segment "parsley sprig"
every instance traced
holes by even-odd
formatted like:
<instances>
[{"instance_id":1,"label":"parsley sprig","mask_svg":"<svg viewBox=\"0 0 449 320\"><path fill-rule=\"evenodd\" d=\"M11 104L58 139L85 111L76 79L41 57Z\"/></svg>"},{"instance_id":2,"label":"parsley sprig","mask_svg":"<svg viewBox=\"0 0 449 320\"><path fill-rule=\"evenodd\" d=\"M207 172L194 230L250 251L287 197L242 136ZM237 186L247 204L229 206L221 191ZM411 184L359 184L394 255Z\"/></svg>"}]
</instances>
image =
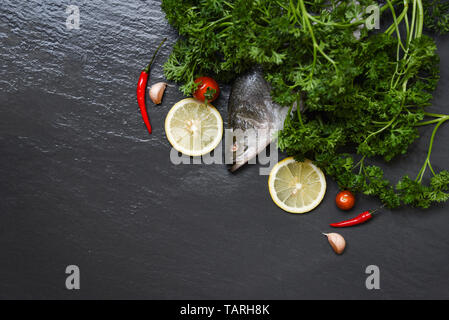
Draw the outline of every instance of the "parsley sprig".
<instances>
[{"instance_id":1,"label":"parsley sprig","mask_svg":"<svg viewBox=\"0 0 449 320\"><path fill-rule=\"evenodd\" d=\"M262 66L266 77L272 86L272 97L277 103L290 108L300 100L305 108L290 114L279 134L278 147L300 160L306 158L312 159L343 188L379 197L384 204L392 208L406 204L427 208L434 202L448 200L449 171L436 172L430 162L436 131L448 120L449 116L426 112L439 78L439 61L434 40L422 33L425 28L443 33L449 30L448 11L444 1L430 0L387 0L380 10L383 16L390 16L393 22L380 32L372 32L362 27L368 17L364 8L377 2L370 0L227 0L163 0L162 6L170 23L180 32L180 37L164 67L167 78L183 83L181 90L190 95L194 86L193 80L197 74L214 73L221 81L231 81L238 74L257 64ZM387 162L408 152L409 147L419 136L419 127L434 125L426 158L416 178L405 176L394 184L385 178L382 168L371 164L373 159L382 158ZM424 184L425 174L431 174L430 184Z\"/></svg>"}]
</instances>

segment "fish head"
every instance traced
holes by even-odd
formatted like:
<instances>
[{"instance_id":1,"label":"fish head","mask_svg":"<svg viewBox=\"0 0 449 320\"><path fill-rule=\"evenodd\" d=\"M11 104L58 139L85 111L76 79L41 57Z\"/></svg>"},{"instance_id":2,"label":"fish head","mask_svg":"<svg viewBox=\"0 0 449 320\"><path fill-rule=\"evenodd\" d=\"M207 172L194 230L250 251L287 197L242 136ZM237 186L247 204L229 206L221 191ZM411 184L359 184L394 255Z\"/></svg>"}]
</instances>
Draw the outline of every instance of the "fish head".
<instances>
[{"instance_id":1,"label":"fish head","mask_svg":"<svg viewBox=\"0 0 449 320\"><path fill-rule=\"evenodd\" d=\"M251 128L246 130L238 129L232 131L231 137L227 137L226 141L231 141L228 147L228 151L232 158L232 167L230 168L231 172L235 171L246 163L255 164L256 162L256 156L268 146L272 139L272 132L274 131L260 128L256 129Z\"/></svg>"},{"instance_id":2,"label":"fish head","mask_svg":"<svg viewBox=\"0 0 449 320\"><path fill-rule=\"evenodd\" d=\"M251 164L256 162L256 156L266 148L273 139L274 133L281 129L285 120L287 112L287 108L283 108L272 101L270 93L272 88L264 78L261 68L254 68L254 69L238 77L233 84L228 104L228 126L232 131L232 139L226 139L226 143L231 140L232 142L226 151L232 153L232 164L231 171L235 171L247 162Z\"/></svg>"}]
</instances>

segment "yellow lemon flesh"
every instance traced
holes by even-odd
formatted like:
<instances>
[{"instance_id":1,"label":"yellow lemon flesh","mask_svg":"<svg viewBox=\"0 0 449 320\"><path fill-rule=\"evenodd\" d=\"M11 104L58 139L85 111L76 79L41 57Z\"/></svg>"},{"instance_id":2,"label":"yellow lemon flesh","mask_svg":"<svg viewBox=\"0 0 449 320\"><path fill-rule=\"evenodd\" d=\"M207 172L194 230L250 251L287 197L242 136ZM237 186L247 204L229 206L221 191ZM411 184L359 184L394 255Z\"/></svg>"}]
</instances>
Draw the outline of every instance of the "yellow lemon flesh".
<instances>
[{"instance_id":1,"label":"yellow lemon flesh","mask_svg":"<svg viewBox=\"0 0 449 320\"><path fill-rule=\"evenodd\" d=\"M289 157L276 164L271 171L268 182L269 187L269 191L273 201L282 209L290 213L305 213L310 211L317 207L323 199L326 191L326 181L323 172L309 160L302 162L295 161L293 157Z\"/></svg>"},{"instance_id":2,"label":"yellow lemon flesh","mask_svg":"<svg viewBox=\"0 0 449 320\"><path fill-rule=\"evenodd\" d=\"M207 105L195 99L189 98L180 101L174 105L167 115L165 122L165 131L168 139L173 148L182 153L189 156L200 156L208 153L215 149L222 139L223 131L223 121L220 114L215 107L211 105Z\"/></svg>"}]
</instances>

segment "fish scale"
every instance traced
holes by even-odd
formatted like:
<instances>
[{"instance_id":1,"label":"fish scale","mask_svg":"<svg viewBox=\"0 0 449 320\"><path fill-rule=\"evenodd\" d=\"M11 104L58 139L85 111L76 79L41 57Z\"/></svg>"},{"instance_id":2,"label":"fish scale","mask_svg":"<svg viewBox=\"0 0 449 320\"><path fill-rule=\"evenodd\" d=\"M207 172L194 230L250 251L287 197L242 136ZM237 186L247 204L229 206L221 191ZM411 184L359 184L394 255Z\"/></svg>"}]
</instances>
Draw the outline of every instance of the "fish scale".
<instances>
[{"instance_id":1,"label":"fish scale","mask_svg":"<svg viewBox=\"0 0 449 320\"><path fill-rule=\"evenodd\" d=\"M270 94L271 90L269 83L265 80L262 72L260 68L254 68L254 69L238 77L235 81L232 87L228 105L228 128L232 129L234 134L233 153L233 164L230 170L235 171L257 155L262 151L273 141L272 134L263 135L259 136L255 139L248 138L252 133L262 129L276 131L281 130L288 110L273 102Z\"/></svg>"}]
</instances>

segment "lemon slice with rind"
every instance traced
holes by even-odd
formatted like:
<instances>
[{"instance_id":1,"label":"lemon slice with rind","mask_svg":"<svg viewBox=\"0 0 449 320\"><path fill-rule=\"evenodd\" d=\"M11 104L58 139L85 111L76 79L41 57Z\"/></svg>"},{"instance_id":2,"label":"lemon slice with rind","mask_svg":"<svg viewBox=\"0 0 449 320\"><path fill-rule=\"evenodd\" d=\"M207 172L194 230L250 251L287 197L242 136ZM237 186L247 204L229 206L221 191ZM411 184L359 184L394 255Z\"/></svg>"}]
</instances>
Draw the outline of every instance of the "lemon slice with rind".
<instances>
[{"instance_id":1,"label":"lemon slice with rind","mask_svg":"<svg viewBox=\"0 0 449 320\"><path fill-rule=\"evenodd\" d=\"M208 153L215 149L222 139L223 131L223 121L220 114L216 108L211 105L207 105L197 100L191 98L187 98L176 103L168 113L165 122L165 131L168 139L173 148L182 153L189 156L200 156Z\"/></svg>"},{"instance_id":2,"label":"lemon slice with rind","mask_svg":"<svg viewBox=\"0 0 449 320\"><path fill-rule=\"evenodd\" d=\"M326 191L326 181L323 172L309 160L302 162L296 162L292 156L281 161L274 166L270 174L268 182L269 187L269 191L273 201L282 209L290 213L305 213L310 211L317 207L323 199Z\"/></svg>"}]
</instances>

